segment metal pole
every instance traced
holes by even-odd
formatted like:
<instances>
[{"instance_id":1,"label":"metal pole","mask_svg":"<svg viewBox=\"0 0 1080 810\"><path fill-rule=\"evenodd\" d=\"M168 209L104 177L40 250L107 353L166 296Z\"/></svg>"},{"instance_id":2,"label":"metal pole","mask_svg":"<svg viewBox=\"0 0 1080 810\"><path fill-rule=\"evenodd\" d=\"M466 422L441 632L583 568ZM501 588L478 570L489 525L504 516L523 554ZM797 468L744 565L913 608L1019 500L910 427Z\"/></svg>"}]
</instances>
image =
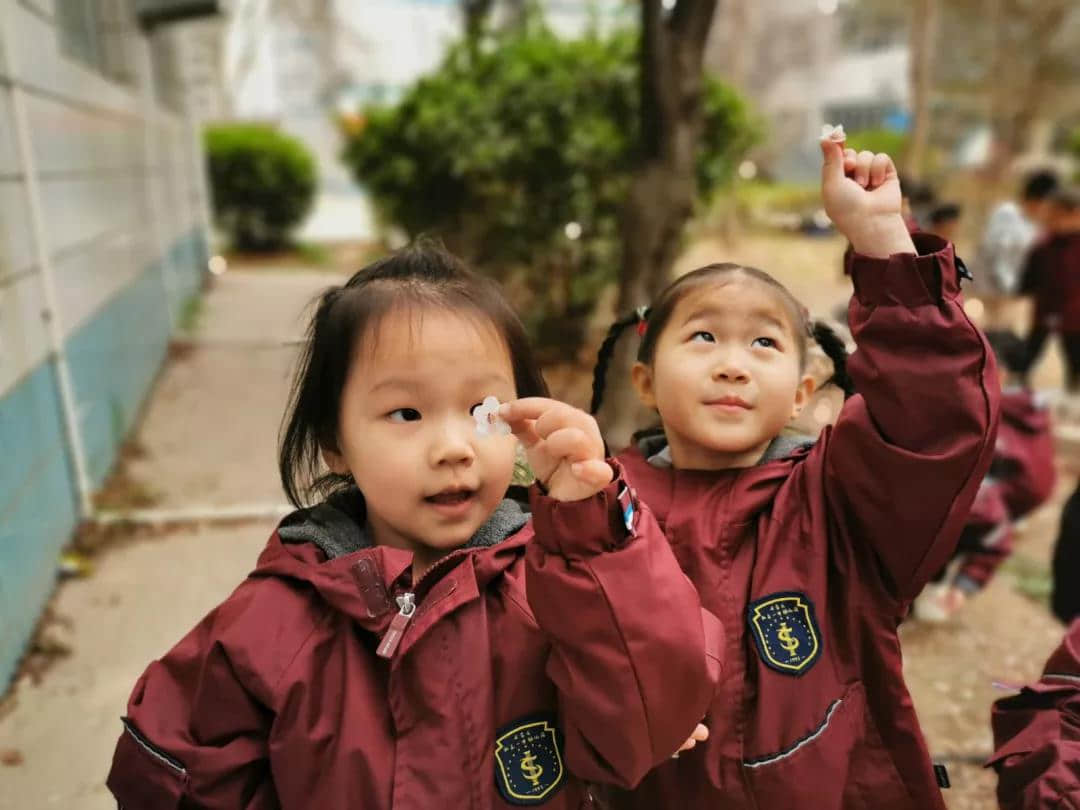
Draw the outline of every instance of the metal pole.
<instances>
[{"instance_id":1,"label":"metal pole","mask_svg":"<svg viewBox=\"0 0 1080 810\"><path fill-rule=\"evenodd\" d=\"M80 519L87 519L93 515L92 488L88 472L85 449L79 421L77 400L71 377L57 305L57 297L51 255L46 235L35 158L31 142L23 88L19 77L14 75L14 66L19 61L11 57L18 45L11 31L15 0L0 0L4 7L0 22L0 41L10 62L12 111L16 136L17 152L22 169L30 218L35 258L42 284L44 307L41 316L47 328L51 361L56 375L68 453L74 478Z\"/></svg>"}]
</instances>

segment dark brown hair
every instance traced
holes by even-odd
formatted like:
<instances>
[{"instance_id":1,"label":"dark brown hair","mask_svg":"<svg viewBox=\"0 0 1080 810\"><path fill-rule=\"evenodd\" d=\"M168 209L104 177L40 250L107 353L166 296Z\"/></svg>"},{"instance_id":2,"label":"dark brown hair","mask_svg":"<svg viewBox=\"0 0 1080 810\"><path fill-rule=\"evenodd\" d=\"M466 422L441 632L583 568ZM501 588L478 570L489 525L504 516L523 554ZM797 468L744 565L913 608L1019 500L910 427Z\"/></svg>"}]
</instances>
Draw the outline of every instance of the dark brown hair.
<instances>
[{"instance_id":1,"label":"dark brown hair","mask_svg":"<svg viewBox=\"0 0 1080 810\"><path fill-rule=\"evenodd\" d=\"M808 338L814 338L834 364L834 373L828 382L836 383L849 397L853 392L853 386L846 372L846 348L841 338L826 323L811 321L805 307L792 295L788 289L768 273L757 268L731 263L716 263L699 268L680 277L661 292L653 306L648 308L643 307L613 323L600 348L594 372L593 393L590 409L591 413L596 414L601 406L608 366L618 339L627 326L635 323L643 325L644 332L637 354L637 361L651 365L660 335L666 327L678 303L692 290L718 279L738 274L765 285L774 291L787 311L798 348L800 368L805 367Z\"/></svg>"},{"instance_id":2,"label":"dark brown hair","mask_svg":"<svg viewBox=\"0 0 1080 810\"><path fill-rule=\"evenodd\" d=\"M338 448L340 403L348 372L363 340L377 335L379 324L388 314L410 308L430 308L462 313L491 324L505 342L510 355L517 396L548 396L547 388L520 321L493 281L477 275L439 245L425 241L413 245L357 271L343 286L327 289L319 298L307 332L307 338L296 371L280 437L278 464L282 484L289 501L300 508L312 494L328 495L351 484L350 477L321 471L321 450Z\"/></svg>"}]
</instances>

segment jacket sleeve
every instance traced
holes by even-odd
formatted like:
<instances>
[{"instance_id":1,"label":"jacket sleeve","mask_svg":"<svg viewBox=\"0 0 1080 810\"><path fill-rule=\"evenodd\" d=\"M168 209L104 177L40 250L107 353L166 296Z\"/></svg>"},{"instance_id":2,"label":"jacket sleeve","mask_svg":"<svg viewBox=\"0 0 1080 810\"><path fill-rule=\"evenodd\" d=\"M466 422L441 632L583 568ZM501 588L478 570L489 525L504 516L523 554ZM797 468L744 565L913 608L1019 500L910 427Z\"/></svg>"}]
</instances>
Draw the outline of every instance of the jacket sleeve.
<instances>
[{"instance_id":1,"label":"jacket sleeve","mask_svg":"<svg viewBox=\"0 0 1080 810\"><path fill-rule=\"evenodd\" d=\"M695 587L683 573L653 515L632 494L623 481L619 464L610 460L617 473L615 480L593 498L575 502L559 502L532 491L534 538L526 553L526 590L531 609L552 646L546 672L558 690L568 768L581 779L634 788L647 772L673 755L707 713L719 675L724 636L719 620L702 608Z\"/></svg>"},{"instance_id":2,"label":"jacket sleeve","mask_svg":"<svg viewBox=\"0 0 1080 810\"><path fill-rule=\"evenodd\" d=\"M245 610L245 595L242 588L208 616L163 658L152 663L134 686L106 784L123 810L200 810L214 808L236 808L244 810L270 810L279 807L267 763L267 743L272 716L268 709L241 683L235 662L220 638Z\"/></svg>"},{"instance_id":3,"label":"jacket sleeve","mask_svg":"<svg viewBox=\"0 0 1080 810\"><path fill-rule=\"evenodd\" d=\"M1019 695L999 700L994 705L992 716L995 752L989 763L998 773L998 799L1002 810L1053 810L1080 807L1080 621L1070 627L1063 643L1051 657L1039 682L1023 689Z\"/></svg>"},{"instance_id":4,"label":"jacket sleeve","mask_svg":"<svg viewBox=\"0 0 1080 810\"><path fill-rule=\"evenodd\" d=\"M919 233L913 237L920 254L896 254L886 259L851 256L854 291L848 315L857 348L847 365L858 393L848 400L825 445L825 488L832 515L851 544L871 545L895 599L909 601L950 558L981 480L990 465L998 421L1000 392L992 353L982 335L964 314L952 246L937 237Z\"/></svg>"}]
</instances>

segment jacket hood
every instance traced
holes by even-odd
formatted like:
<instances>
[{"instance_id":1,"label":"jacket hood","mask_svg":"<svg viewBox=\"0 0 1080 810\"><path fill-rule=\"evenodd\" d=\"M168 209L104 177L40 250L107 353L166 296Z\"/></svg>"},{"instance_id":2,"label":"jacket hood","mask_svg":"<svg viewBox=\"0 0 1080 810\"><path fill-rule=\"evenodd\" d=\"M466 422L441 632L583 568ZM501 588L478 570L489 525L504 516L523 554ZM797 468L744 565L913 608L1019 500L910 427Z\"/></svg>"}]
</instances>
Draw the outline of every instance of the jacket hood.
<instances>
[{"instance_id":1,"label":"jacket hood","mask_svg":"<svg viewBox=\"0 0 1080 810\"><path fill-rule=\"evenodd\" d=\"M259 558L252 576L270 576L302 582L314 588L323 600L376 631L396 609L389 597L396 585L403 587L408 582L402 578L412 564L412 553L401 549L374 545L366 530L366 511L363 497L357 489L334 495L322 503L291 513L282 520ZM480 588L508 567L519 555L519 547L527 541L530 532L521 532L530 517L515 500L505 499L465 545L449 554L433 567L444 573L471 556Z\"/></svg>"},{"instance_id":2,"label":"jacket hood","mask_svg":"<svg viewBox=\"0 0 1080 810\"><path fill-rule=\"evenodd\" d=\"M725 512L731 523L749 520L766 508L774 499L778 487L791 476L792 469L814 448L815 440L809 436L781 434L772 441L757 464L751 467L719 470L681 470L672 468L666 438L662 433L650 433L639 438L636 444L618 456L619 460L626 465L633 485L642 491L643 497L660 522L665 523L676 487L682 492L697 491L706 492L721 482L737 483L737 498L726 501Z\"/></svg>"}]
</instances>

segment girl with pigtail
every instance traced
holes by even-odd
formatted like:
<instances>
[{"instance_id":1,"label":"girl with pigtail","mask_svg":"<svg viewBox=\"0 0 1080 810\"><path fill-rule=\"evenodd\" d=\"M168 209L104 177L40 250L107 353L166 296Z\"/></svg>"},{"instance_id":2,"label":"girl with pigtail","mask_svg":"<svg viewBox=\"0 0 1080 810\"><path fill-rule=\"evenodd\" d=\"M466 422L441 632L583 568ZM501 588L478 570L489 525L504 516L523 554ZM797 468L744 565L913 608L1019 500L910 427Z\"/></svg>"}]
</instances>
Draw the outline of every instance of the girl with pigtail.
<instances>
[{"instance_id":1,"label":"girl with pigtail","mask_svg":"<svg viewBox=\"0 0 1080 810\"><path fill-rule=\"evenodd\" d=\"M994 449L999 397L993 354L963 310L953 246L932 235L910 235L903 221L898 176L889 156L843 149L842 141L823 139L823 202L831 220L854 247L846 261L854 286L848 317L857 350L849 358L836 332L809 319L805 309L782 284L763 271L735 264L713 264L680 277L649 308L616 323L604 344L596 370L592 412L601 406L608 359L619 332L635 323L642 338L631 378L640 400L658 413L661 429L642 435L618 457L630 485L654 512L684 572L697 587L704 607L720 618L726 630L725 673L705 718L710 740L651 772L637 788L610 796L615 809L657 807L846 810L943 810L944 770L932 765L903 678L897 627L915 595L949 558ZM848 395L836 421L815 439L788 435L783 429L805 407L816 386L806 362L812 340L834 361L833 381Z\"/></svg>"}]
</instances>

